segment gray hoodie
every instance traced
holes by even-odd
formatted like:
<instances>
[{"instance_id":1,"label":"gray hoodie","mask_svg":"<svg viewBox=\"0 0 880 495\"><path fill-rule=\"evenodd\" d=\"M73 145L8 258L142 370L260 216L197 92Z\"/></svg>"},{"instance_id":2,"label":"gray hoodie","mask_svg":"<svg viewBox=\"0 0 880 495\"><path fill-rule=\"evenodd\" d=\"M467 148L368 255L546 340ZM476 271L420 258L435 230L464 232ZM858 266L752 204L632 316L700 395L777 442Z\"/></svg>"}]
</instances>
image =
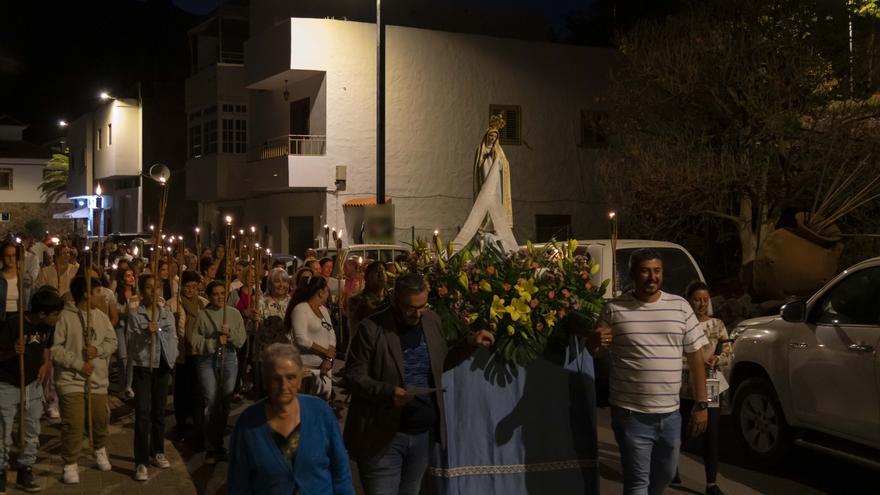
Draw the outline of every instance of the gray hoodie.
<instances>
[{"instance_id":1,"label":"gray hoodie","mask_svg":"<svg viewBox=\"0 0 880 495\"><path fill-rule=\"evenodd\" d=\"M86 320L86 314L78 309L72 302L68 302L62 311L61 316L55 327L54 342L51 351L51 358L60 368L55 376L55 385L59 394L84 393L86 377L80 371L85 363L82 353L84 346L82 322ZM89 379L92 393L106 394L109 382L108 360L117 349L117 339L115 331L106 314L97 309L91 309L91 333L90 344L97 348L98 356L92 360L94 370Z\"/></svg>"}]
</instances>

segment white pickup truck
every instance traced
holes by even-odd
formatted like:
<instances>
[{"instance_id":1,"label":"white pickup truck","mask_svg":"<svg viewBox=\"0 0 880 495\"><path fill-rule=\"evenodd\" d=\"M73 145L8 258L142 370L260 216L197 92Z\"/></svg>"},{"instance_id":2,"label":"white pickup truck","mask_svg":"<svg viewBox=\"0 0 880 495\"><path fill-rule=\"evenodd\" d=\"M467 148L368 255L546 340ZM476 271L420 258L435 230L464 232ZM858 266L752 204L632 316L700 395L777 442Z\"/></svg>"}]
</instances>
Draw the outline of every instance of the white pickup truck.
<instances>
[{"instance_id":1,"label":"white pickup truck","mask_svg":"<svg viewBox=\"0 0 880 495\"><path fill-rule=\"evenodd\" d=\"M639 249L650 248L660 252L664 265L664 277L662 291L682 296L688 284L695 280L705 281L699 266L689 252L682 246L674 243L662 241L630 239L617 239L616 255L612 255L612 241L608 239L593 239L591 240L578 240L578 246L575 251L576 255L589 254L592 260L599 264L600 270L594 279L600 281L609 280L615 273L615 284L609 284L604 297L610 299L631 289L631 282L628 271L630 254ZM539 248L546 247L548 243L534 244Z\"/></svg>"},{"instance_id":2,"label":"white pickup truck","mask_svg":"<svg viewBox=\"0 0 880 495\"><path fill-rule=\"evenodd\" d=\"M611 278L614 271L616 295L612 293L612 284L609 285L604 298L609 299L629 290L631 285L628 269L629 259L633 251L644 248L650 248L659 252L663 260L664 270L663 291L682 296L688 284L695 280L705 281L699 266L689 252L682 246L674 243L661 241L628 239L617 239L616 254L612 254L611 239L580 240L575 254L589 253L592 259L600 265L600 271L596 280L604 281Z\"/></svg>"},{"instance_id":3,"label":"white pickup truck","mask_svg":"<svg viewBox=\"0 0 880 495\"><path fill-rule=\"evenodd\" d=\"M779 316L759 318L743 321L731 331L734 341L730 377L731 390L734 402L734 421L741 439L753 458L766 463L781 461L792 444L837 456L880 470L880 309L880 258L873 258L845 270L807 300L796 300L784 305Z\"/></svg>"}]
</instances>

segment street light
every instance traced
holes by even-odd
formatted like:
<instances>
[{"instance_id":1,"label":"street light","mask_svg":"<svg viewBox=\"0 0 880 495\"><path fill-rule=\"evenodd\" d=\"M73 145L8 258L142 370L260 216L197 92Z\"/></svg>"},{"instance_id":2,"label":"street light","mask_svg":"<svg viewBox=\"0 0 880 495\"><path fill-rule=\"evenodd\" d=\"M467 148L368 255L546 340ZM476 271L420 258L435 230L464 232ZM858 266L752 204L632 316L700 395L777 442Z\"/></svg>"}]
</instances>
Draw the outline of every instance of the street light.
<instances>
[{"instance_id":1,"label":"street light","mask_svg":"<svg viewBox=\"0 0 880 495\"><path fill-rule=\"evenodd\" d=\"M68 124L65 119L60 119L58 122L58 126L63 128L68 126Z\"/></svg>"},{"instance_id":2,"label":"street light","mask_svg":"<svg viewBox=\"0 0 880 495\"><path fill-rule=\"evenodd\" d=\"M102 91L100 94L100 98L105 101L106 101L112 98L110 94L105 91Z\"/></svg>"},{"instance_id":3,"label":"street light","mask_svg":"<svg viewBox=\"0 0 880 495\"><path fill-rule=\"evenodd\" d=\"M385 81L385 23L382 14L381 0L376 0L377 49L377 111L376 116L377 120L376 163L376 205L385 205Z\"/></svg>"}]
</instances>

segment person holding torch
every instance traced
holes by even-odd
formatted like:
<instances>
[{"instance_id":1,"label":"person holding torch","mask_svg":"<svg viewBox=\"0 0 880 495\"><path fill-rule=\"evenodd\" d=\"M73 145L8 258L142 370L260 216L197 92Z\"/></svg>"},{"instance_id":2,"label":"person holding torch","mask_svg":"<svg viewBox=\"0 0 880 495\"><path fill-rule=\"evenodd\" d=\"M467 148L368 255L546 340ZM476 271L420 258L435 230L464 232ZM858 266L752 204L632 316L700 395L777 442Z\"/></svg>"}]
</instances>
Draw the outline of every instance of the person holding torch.
<instances>
[{"instance_id":1,"label":"person holding torch","mask_svg":"<svg viewBox=\"0 0 880 495\"><path fill-rule=\"evenodd\" d=\"M134 477L136 481L148 481L148 464L164 469L171 466L164 454L165 409L172 373L178 354L178 338L173 315L165 305L153 311L153 305L161 295L155 275L145 274L140 277L139 283L141 304L136 310L128 314L127 339L133 370L133 383L136 397L134 449L136 467Z\"/></svg>"},{"instance_id":2,"label":"person holding torch","mask_svg":"<svg viewBox=\"0 0 880 495\"><path fill-rule=\"evenodd\" d=\"M32 469L38 451L40 428L40 418L43 412L43 384L51 367L49 355L55 325L65 304L55 289L47 287L36 292L30 299L30 310L21 319L18 315L5 322L0 331L0 431L2 435L0 442L0 493L5 492L6 480L15 416L19 412L20 452L17 459L17 472L16 487L27 492L41 491L41 485L35 482ZM24 390L25 402L20 400Z\"/></svg>"},{"instance_id":3,"label":"person holding torch","mask_svg":"<svg viewBox=\"0 0 880 495\"><path fill-rule=\"evenodd\" d=\"M196 330L192 335L192 347L200 356L198 373L206 411L205 442L208 453L208 459L215 463L226 461L229 457L223 445L223 436L228 420L230 406L238 370L238 365L236 351L243 346L246 340L246 334L242 315L233 307L228 306L227 301L230 281L228 272L224 282L213 281L207 285L206 292L210 304L200 312ZM231 247L231 217L226 216L226 245ZM227 260L234 252L231 248Z\"/></svg>"}]
</instances>

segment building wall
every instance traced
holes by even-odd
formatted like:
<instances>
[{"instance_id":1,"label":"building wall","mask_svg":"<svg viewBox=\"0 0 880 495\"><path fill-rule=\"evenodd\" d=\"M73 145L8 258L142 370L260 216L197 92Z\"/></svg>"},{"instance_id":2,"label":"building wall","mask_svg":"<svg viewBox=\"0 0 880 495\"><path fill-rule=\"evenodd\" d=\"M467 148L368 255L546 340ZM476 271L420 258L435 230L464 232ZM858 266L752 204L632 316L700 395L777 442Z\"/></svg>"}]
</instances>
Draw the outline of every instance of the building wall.
<instances>
[{"instance_id":1,"label":"building wall","mask_svg":"<svg viewBox=\"0 0 880 495\"><path fill-rule=\"evenodd\" d=\"M56 203L48 204L32 202L19 202L9 203L0 197L0 212L10 213L10 220L6 222L0 221L0 235L4 235L8 232L22 233L27 222L34 219L41 221L52 235L73 233L75 220L53 220L53 215L72 208L71 203Z\"/></svg>"},{"instance_id":2,"label":"building wall","mask_svg":"<svg viewBox=\"0 0 880 495\"><path fill-rule=\"evenodd\" d=\"M269 194L238 201L203 203L200 225L209 226L216 240L218 234L223 232L222 218L228 213L234 217L235 230L255 225L261 233L262 245L271 249L276 253L286 253L289 241L288 218L294 216L313 216L315 233L323 227L323 220L319 214L325 209L326 194L320 192L289 192L285 193ZM289 253L301 256L303 253ZM203 237L203 243L207 237Z\"/></svg>"},{"instance_id":3,"label":"building wall","mask_svg":"<svg viewBox=\"0 0 880 495\"><path fill-rule=\"evenodd\" d=\"M98 107L94 114L94 135L92 136L94 149L95 180L99 181L108 177L137 176L141 171L140 156L140 119L138 103L136 99L113 99ZM100 130L100 144L98 144L98 130ZM112 133L112 144L110 138Z\"/></svg>"},{"instance_id":4,"label":"building wall","mask_svg":"<svg viewBox=\"0 0 880 495\"><path fill-rule=\"evenodd\" d=\"M5 203L42 203L43 199L38 188L42 180L42 175L47 163L47 160L0 158L0 168L7 168L12 169L12 190L0 190L0 202Z\"/></svg>"},{"instance_id":5,"label":"building wall","mask_svg":"<svg viewBox=\"0 0 880 495\"><path fill-rule=\"evenodd\" d=\"M597 110L595 100L605 86L613 52L607 50L388 26L387 30L386 135L386 192L394 200L399 239L409 241L411 225L425 238L436 227L449 239L464 222L472 204L472 173L474 154L487 127L490 104L520 105L522 112L522 145L503 147L511 164L515 236L522 242L535 236L535 214L571 214L574 235L581 238L605 235L604 202L595 182L594 151L579 148L580 110ZM270 87L279 87L276 80L294 75L296 71L326 71L327 164L348 166L346 189L326 198L326 222L341 226L346 223L341 205L346 199L375 195L375 25L322 19L292 19L288 27L281 25L252 39L247 46L248 82L262 94L259 98L270 98L258 78L274 71ZM263 66L251 71L252 54L261 52L261 42L279 37L277 30L289 30L291 53L290 71L284 67L268 68L271 61L259 60ZM287 123L287 104L255 105L250 120L261 125L253 130L268 136L281 134Z\"/></svg>"}]
</instances>

